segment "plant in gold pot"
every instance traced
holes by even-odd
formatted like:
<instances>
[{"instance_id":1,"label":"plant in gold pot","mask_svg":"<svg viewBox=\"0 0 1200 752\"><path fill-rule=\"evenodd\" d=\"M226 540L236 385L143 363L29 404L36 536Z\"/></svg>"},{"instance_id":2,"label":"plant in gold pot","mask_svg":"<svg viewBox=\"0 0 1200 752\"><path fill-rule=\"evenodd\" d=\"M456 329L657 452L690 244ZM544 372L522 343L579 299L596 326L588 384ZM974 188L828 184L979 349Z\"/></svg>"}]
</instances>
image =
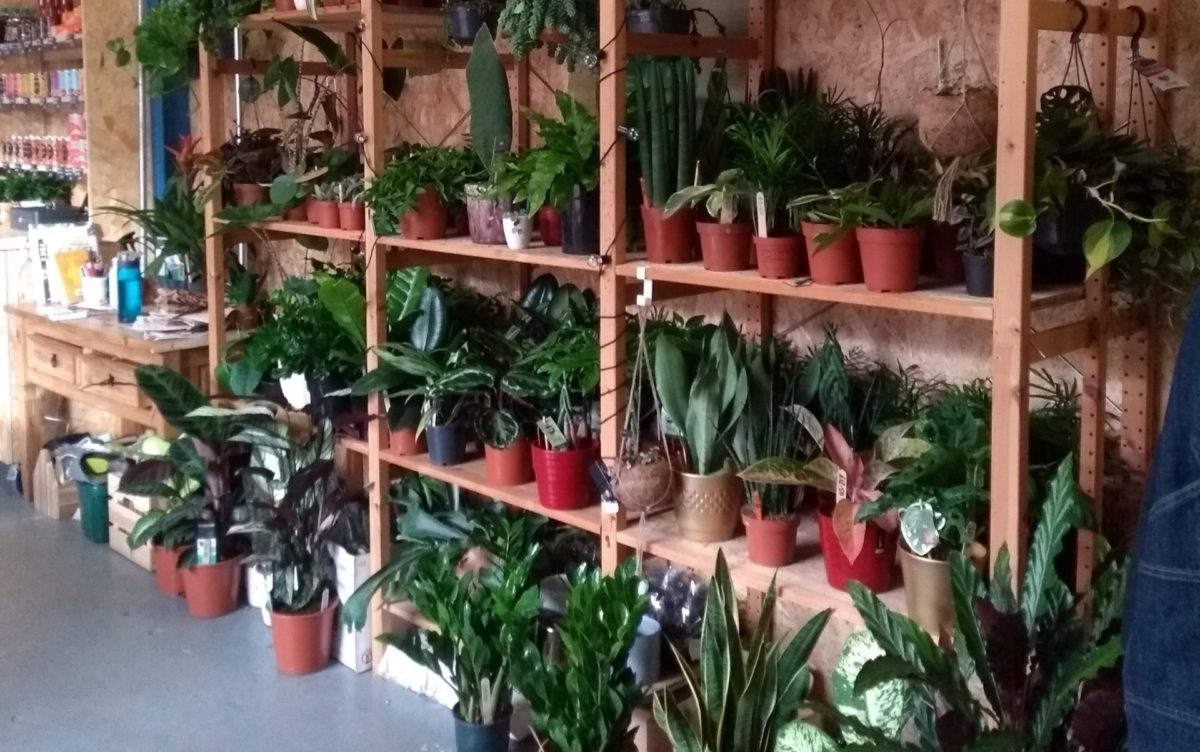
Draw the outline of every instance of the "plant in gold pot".
<instances>
[{"instance_id":1,"label":"plant in gold pot","mask_svg":"<svg viewBox=\"0 0 1200 752\"><path fill-rule=\"evenodd\" d=\"M673 337L665 335L658 338L655 351L654 378L662 404L668 434L681 438L686 456L683 469L677 472L676 514L681 534L688 540L711 542L727 540L735 536L744 499L743 488L735 473L729 447L735 427L747 403L749 383L743 360L745 345L729 317L707 336L699 353L688 356Z\"/></svg>"}]
</instances>

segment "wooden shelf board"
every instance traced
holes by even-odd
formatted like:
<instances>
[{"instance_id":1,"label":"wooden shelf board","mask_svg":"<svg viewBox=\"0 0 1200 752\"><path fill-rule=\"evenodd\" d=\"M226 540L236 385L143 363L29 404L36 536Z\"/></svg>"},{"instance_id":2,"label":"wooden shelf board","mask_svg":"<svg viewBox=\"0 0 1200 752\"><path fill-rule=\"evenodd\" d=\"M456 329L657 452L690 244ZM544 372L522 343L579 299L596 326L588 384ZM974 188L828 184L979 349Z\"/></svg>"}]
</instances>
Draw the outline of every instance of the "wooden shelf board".
<instances>
[{"instance_id":1,"label":"wooden shelf board","mask_svg":"<svg viewBox=\"0 0 1200 752\"><path fill-rule=\"evenodd\" d=\"M682 264L649 264L642 262L627 262L617 267L617 275L637 279L642 268L646 279L667 283L721 290L731 290L818 301L990 321L993 315L992 299L968 296L962 286L947 286L925 279L917 291L909 293L877 293L869 291L863 284L834 286L816 285L806 278L786 280L767 279L760 276L757 270L722 272L705 270L699 261ZM1033 309L1040 309L1082 300L1082 287L1068 286L1033 292Z\"/></svg>"},{"instance_id":2,"label":"wooden shelf board","mask_svg":"<svg viewBox=\"0 0 1200 752\"><path fill-rule=\"evenodd\" d=\"M630 56L713 58L723 58L753 60L760 56L760 48L757 38L745 36L706 36L690 34L671 34L630 32L627 36L627 49Z\"/></svg>"},{"instance_id":3,"label":"wooden shelf board","mask_svg":"<svg viewBox=\"0 0 1200 752\"><path fill-rule=\"evenodd\" d=\"M411 601L397 601L390 603L386 603L382 606L384 611L422 630L434 632L438 631L437 625L420 612Z\"/></svg>"},{"instance_id":4,"label":"wooden shelf board","mask_svg":"<svg viewBox=\"0 0 1200 752\"><path fill-rule=\"evenodd\" d=\"M313 18L308 11L297 10L281 11L268 11L252 14L243 19L242 27L246 29L269 28L282 22L334 31L355 32L362 18L361 5L355 4L322 7L318 9L317 18ZM391 29L424 28L441 28L444 24L444 17L441 8L407 8L396 6L383 6L384 25Z\"/></svg>"},{"instance_id":5,"label":"wooden shelf board","mask_svg":"<svg viewBox=\"0 0 1200 752\"><path fill-rule=\"evenodd\" d=\"M483 245L472 242L469 237L456 237L438 240L408 240L398 236L383 236L379 238L380 244L396 249L407 249L439 254L558 268L597 272L602 268L603 258L599 256L587 256L566 254L558 246L548 247L538 243L523 251L509 250L505 245Z\"/></svg>"},{"instance_id":6,"label":"wooden shelf board","mask_svg":"<svg viewBox=\"0 0 1200 752\"><path fill-rule=\"evenodd\" d=\"M381 459L391 465L443 481L519 509L541 515L580 529L596 534L600 532L600 512L598 504L579 510L556 510L543 507L539 502L536 487L533 483L512 487L496 487L487 482L483 459L471 460L456 466L439 466L430 462L427 455L402 455L385 449L381 454Z\"/></svg>"},{"instance_id":7,"label":"wooden shelf board","mask_svg":"<svg viewBox=\"0 0 1200 752\"><path fill-rule=\"evenodd\" d=\"M350 451L367 457L369 451L368 442L347 436L338 436L336 441Z\"/></svg>"},{"instance_id":8,"label":"wooden shelf board","mask_svg":"<svg viewBox=\"0 0 1200 752\"><path fill-rule=\"evenodd\" d=\"M282 235L315 237L330 240L336 240L354 242L362 242L365 234L361 231L355 231L323 228L307 222L289 221L280 219L252 223L245 229L270 233L277 233ZM221 220L217 219L218 224L224 224Z\"/></svg>"},{"instance_id":9,"label":"wooden shelf board","mask_svg":"<svg viewBox=\"0 0 1200 752\"><path fill-rule=\"evenodd\" d=\"M617 537L619 544L635 549L643 547L646 554L661 558L679 566L691 568L710 576L714 571L718 550L724 550L734 583L739 587L766 591L775 575L779 600L813 610L832 608L837 618L856 623L860 620L848 593L836 590L828 584L818 541L816 520L811 513L805 515L801 524L798 542L799 559L796 563L777 570L750 562L745 536L719 543L700 543L683 539L679 531L674 511L647 518L644 527L631 519L631 525L618 533ZM879 596L892 611L906 613L905 598L898 571L895 572L893 589Z\"/></svg>"}]
</instances>

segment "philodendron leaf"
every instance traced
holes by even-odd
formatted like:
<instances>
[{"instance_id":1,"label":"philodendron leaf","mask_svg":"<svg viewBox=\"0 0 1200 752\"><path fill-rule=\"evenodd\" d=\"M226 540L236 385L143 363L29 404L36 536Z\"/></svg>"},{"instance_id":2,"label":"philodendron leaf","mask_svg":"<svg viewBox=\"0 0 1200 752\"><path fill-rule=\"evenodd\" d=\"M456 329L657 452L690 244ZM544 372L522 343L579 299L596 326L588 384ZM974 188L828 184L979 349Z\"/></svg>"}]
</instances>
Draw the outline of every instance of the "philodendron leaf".
<instances>
[{"instance_id":1,"label":"philodendron leaf","mask_svg":"<svg viewBox=\"0 0 1200 752\"><path fill-rule=\"evenodd\" d=\"M1016 200L1006 203L996 214L996 226L1006 234L1016 237L1030 237L1036 229L1037 223L1037 211L1030 202L1022 200Z\"/></svg>"},{"instance_id":2,"label":"philodendron leaf","mask_svg":"<svg viewBox=\"0 0 1200 752\"><path fill-rule=\"evenodd\" d=\"M346 54L340 45L325 33L313 27L307 26L300 26L283 22L279 23L304 41L314 46L331 66L335 74L343 74L353 72L357 66Z\"/></svg>"},{"instance_id":3,"label":"philodendron leaf","mask_svg":"<svg viewBox=\"0 0 1200 752\"><path fill-rule=\"evenodd\" d=\"M1085 255L1087 259L1089 276L1113 261L1128 248L1132 240L1132 229L1128 222L1108 218L1092 225L1086 231L1083 242Z\"/></svg>"},{"instance_id":4,"label":"philodendron leaf","mask_svg":"<svg viewBox=\"0 0 1200 752\"><path fill-rule=\"evenodd\" d=\"M327 276L321 278L318 283L318 299L343 330L365 354L366 348L366 307L365 300L357 285L347 279Z\"/></svg>"}]
</instances>

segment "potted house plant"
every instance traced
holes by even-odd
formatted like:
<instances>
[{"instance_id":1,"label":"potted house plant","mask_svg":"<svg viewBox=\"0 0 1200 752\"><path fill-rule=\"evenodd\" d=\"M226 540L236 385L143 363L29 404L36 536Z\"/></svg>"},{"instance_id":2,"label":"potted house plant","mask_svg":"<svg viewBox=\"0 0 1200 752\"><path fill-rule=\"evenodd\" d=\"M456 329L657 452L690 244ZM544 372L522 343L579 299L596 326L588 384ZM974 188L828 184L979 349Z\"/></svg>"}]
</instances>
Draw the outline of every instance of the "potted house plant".
<instances>
[{"instance_id":1,"label":"potted house plant","mask_svg":"<svg viewBox=\"0 0 1200 752\"><path fill-rule=\"evenodd\" d=\"M460 342L452 342L448 347L428 352L422 351L408 343L388 343L379 348L380 357L390 357L397 368L420 385L398 392L401 397L420 397L423 402L421 421L417 428L417 434L426 434L430 462L437 465L457 465L463 461L471 423L468 414L472 396L493 386L496 376L491 367Z\"/></svg>"},{"instance_id":2,"label":"potted house plant","mask_svg":"<svg viewBox=\"0 0 1200 752\"><path fill-rule=\"evenodd\" d=\"M333 644L335 615L338 605L333 561L328 544L336 540L355 500L341 486L332 459L319 459L291 474L284 496L277 501L270 499L255 503L255 520L232 527L230 533L255 534L259 552L247 559L247 563L265 563L269 568L271 628L277 667L283 674L302 675L317 672L329 663ZM316 441L329 442L333 437L327 421Z\"/></svg>"},{"instance_id":3,"label":"potted house plant","mask_svg":"<svg viewBox=\"0 0 1200 752\"><path fill-rule=\"evenodd\" d=\"M592 255L600 252L599 233L599 126L595 115L568 94L559 91L555 96L561 119L550 118L532 111L526 113L537 129L544 146L529 153L531 163L528 192L530 212L536 211L545 205L548 197L560 197L564 202L562 214L562 243L565 254Z\"/></svg>"},{"instance_id":4,"label":"potted house plant","mask_svg":"<svg viewBox=\"0 0 1200 752\"><path fill-rule=\"evenodd\" d=\"M836 190L799 197L789 205L801 213L802 219L801 226L811 278L814 284L829 285L855 284L863 282L863 270L859 247L853 227L847 223L845 207L847 197L843 191Z\"/></svg>"},{"instance_id":5,"label":"potted house plant","mask_svg":"<svg viewBox=\"0 0 1200 752\"><path fill-rule=\"evenodd\" d=\"M729 455L728 442L746 404L748 388L742 357L744 345L730 320L707 335L700 352L688 357L672 336L661 336L657 339L653 372L669 432L681 437L686 451L685 470L677 470L675 510L681 534L688 540L713 542L731 539L736 532L744 499L744 492Z\"/></svg>"},{"instance_id":6,"label":"potted house plant","mask_svg":"<svg viewBox=\"0 0 1200 752\"><path fill-rule=\"evenodd\" d=\"M506 2L499 16L499 29L509 41L514 55L524 57L533 49L545 45L557 62L564 64L573 72L578 66L591 71L598 69L599 33L598 6L594 3L565 3L554 0L530 0L526 2Z\"/></svg>"},{"instance_id":7,"label":"potted house plant","mask_svg":"<svg viewBox=\"0 0 1200 752\"><path fill-rule=\"evenodd\" d=\"M393 157L381 174L376 177L363 193L364 202L372 209L378 233L389 234L399 230L407 239L441 239L446 237L450 211L463 195L464 186L478 174L473 155L464 150L441 147L411 148Z\"/></svg>"},{"instance_id":8,"label":"potted house plant","mask_svg":"<svg viewBox=\"0 0 1200 752\"><path fill-rule=\"evenodd\" d=\"M696 118L695 67L689 59L667 60L648 58L632 60L629 73L636 112L638 150L642 174L642 202L640 207L646 243L647 257L651 263L681 263L694 260L696 242L695 215L691 207L684 207L668 217L665 213L665 206L672 195L693 184L695 163ZM629 8L630 23L641 14L651 13L652 9ZM665 12L672 9L658 8Z\"/></svg>"},{"instance_id":9,"label":"potted house plant","mask_svg":"<svg viewBox=\"0 0 1200 752\"><path fill-rule=\"evenodd\" d=\"M664 215L669 217L686 207L704 203L707 213L714 221L698 221L696 226L698 231L704 268L713 271L738 271L750 268L753 236L753 227L748 221L738 219L744 217L749 189L742 171L736 168L723 171L712 184L686 187L672 195L665 206Z\"/></svg>"},{"instance_id":10,"label":"potted house plant","mask_svg":"<svg viewBox=\"0 0 1200 752\"><path fill-rule=\"evenodd\" d=\"M932 214L933 198L922 185L896 180L884 179L853 187L850 191L850 204L847 208L856 221L855 235L859 246L866 286L873 292L908 292L916 289L925 237L925 224Z\"/></svg>"},{"instance_id":11,"label":"potted house plant","mask_svg":"<svg viewBox=\"0 0 1200 752\"><path fill-rule=\"evenodd\" d=\"M470 111L471 147L489 180L486 184L470 183L464 187L470 237L474 243L496 245L506 243L503 221L504 213L511 200L497 190L498 177L505 162L511 159L513 114L506 71L500 59L490 32L486 27L479 27L466 69Z\"/></svg>"},{"instance_id":12,"label":"potted house plant","mask_svg":"<svg viewBox=\"0 0 1200 752\"><path fill-rule=\"evenodd\" d=\"M687 8L681 0L633 0L627 11L627 21L628 31L635 33L688 34L691 28L693 12Z\"/></svg>"},{"instance_id":13,"label":"potted house plant","mask_svg":"<svg viewBox=\"0 0 1200 752\"><path fill-rule=\"evenodd\" d=\"M280 132L276 129L263 128L250 131L238 131L221 148L221 162L219 168L222 182L232 193L235 205L246 206L266 203L268 186L274 178L282 172L282 154L278 138Z\"/></svg>"},{"instance_id":14,"label":"potted house plant","mask_svg":"<svg viewBox=\"0 0 1200 752\"><path fill-rule=\"evenodd\" d=\"M311 194L306 203L306 215L310 223L324 229L340 229L340 214L338 205L340 189L340 184L336 182L322 181L311 186Z\"/></svg>"},{"instance_id":15,"label":"potted house plant","mask_svg":"<svg viewBox=\"0 0 1200 752\"><path fill-rule=\"evenodd\" d=\"M363 180L361 176L347 177L337 183L337 206L339 221L339 225L342 230L362 232L365 228L365 205L363 201Z\"/></svg>"},{"instance_id":16,"label":"potted house plant","mask_svg":"<svg viewBox=\"0 0 1200 752\"><path fill-rule=\"evenodd\" d=\"M559 627L562 649L562 660L554 660L530 643L513 660L513 674L516 686L529 702L538 739L553 744L557 749L596 752L629 752L632 734L628 727L633 710L642 698L642 691L628 665L628 654L647 601L632 559L624 561L612 576L602 576L598 570L579 570L572 578L565 613Z\"/></svg>"},{"instance_id":17,"label":"potted house plant","mask_svg":"<svg viewBox=\"0 0 1200 752\"><path fill-rule=\"evenodd\" d=\"M812 686L812 674L806 664L830 616L830 609L818 613L784 642L768 640L774 615L776 587L772 581L750 640L742 639L737 597L724 552L719 549L714 574L708 585L701 637L701 654L719 657L723 667L713 672L705 668L698 672L691 668L691 661L671 643L695 707L700 709L698 716L686 711L671 691L662 690L654 695L654 717L676 750L740 750L746 752L774 752L776 733L795 718ZM753 729L741 743L734 743L730 729Z\"/></svg>"},{"instance_id":18,"label":"potted house plant","mask_svg":"<svg viewBox=\"0 0 1200 752\"><path fill-rule=\"evenodd\" d=\"M475 42L481 29L495 26L498 14L505 5L501 0L449 0L443 8L450 38L459 45L470 45Z\"/></svg>"},{"instance_id":19,"label":"potted house plant","mask_svg":"<svg viewBox=\"0 0 1200 752\"><path fill-rule=\"evenodd\" d=\"M531 482L534 478L529 441L516 414L509 409L497 407L482 412L476 423L476 432L484 446L486 476L489 484L502 487L522 485Z\"/></svg>"}]
</instances>

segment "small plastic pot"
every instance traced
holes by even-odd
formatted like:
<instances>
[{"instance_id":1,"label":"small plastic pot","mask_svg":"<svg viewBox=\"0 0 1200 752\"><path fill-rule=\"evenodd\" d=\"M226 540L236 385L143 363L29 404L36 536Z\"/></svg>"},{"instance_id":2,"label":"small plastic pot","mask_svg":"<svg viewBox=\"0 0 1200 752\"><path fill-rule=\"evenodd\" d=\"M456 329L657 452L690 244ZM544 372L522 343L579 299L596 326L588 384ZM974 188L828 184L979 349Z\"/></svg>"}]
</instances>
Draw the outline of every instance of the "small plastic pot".
<instances>
[{"instance_id":1,"label":"small plastic pot","mask_svg":"<svg viewBox=\"0 0 1200 752\"><path fill-rule=\"evenodd\" d=\"M890 589L895 565L899 531L888 533L873 522L867 522L863 547L855 561L849 561L834 530L831 504L825 504L818 508L819 538L829 584L839 590L845 590L849 581L858 581L873 592L879 593Z\"/></svg>"},{"instance_id":2,"label":"small plastic pot","mask_svg":"<svg viewBox=\"0 0 1200 752\"><path fill-rule=\"evenodd\" d=\"M182 577L178 565L179 560L183 552L183 548L169 549L154 543L152 550L152 564L155 575L156 585L160 593L167 596L178 597L184 594Z\"/></svg>"},{"instance_id":3,"label":"small plastic pot","mask_svg":"<svg viewBox=\"0 0 1200 752\"><path fill-rule=\"evenodd\" d=\"M597 255L600 251L599 191L584 192L577 185L573 190L562 219L563 252L573 255Z\"/></svg>"},{"instance_id":4,"label":"small plastic pot","mask_svg":"<svg viewBox=\"0 0 1200 752\"><path fill-rule=\"evenodd\" d=\"M533 481L534 477L529 439L519 438L507 447L499 449L484 442L485 468L487 480L490 485L504 487L523 485Z\"/></svg>"},{"instance_id":5,"label":"small plastic pot","mask_svg":"<svg viewBox=\"0 0 1200 752\"><path fill-rule=\"evenodd\" d=\"M691 10L680 8L669 8L660 6L646 9L631 8L627 12L627 28L629 32L639 33L686 34L690 33L693 14Z\"/></svg>"},{"instance_id":6,"label":"small plastic pot","mask_svg":"<svg viewBox=\"0 0 1200 752\"><path fill-rule=\"evenodd\" d=\"M506 245L511 250L524 250L529 247L532 236L532 222L529 216L525 214L510 214L505 215L503 222L503 228Z\"/></svg>"},{"instance_id":7,"label":"small plastic pot","mask_svg":"<svg viewBox=\"0 0 1200 752\"><path fill-rule=\"evenodd\" d=\"M464 461L467 437L466 431L461 425L454 423L440 425L428 426L425 431L428 448L428 455L431 462L436 465L443 466L451 466L460 464Z\"/></svg>"},{"instance_id":8,"label":"small plastic pot","mask_svg":"<svg viewBox=\"0 0 1200 752\"><path fill-rule=\"evenodd\" d=\"M684 263L694 261L697 240L694 209L689 208L682 209L669 217L665 217L663 209L642 205L640 209L643 223L648 262L661 264Z\"/></svg>"},{"instance_id":9,"label":"small plastic pot","mask_svg":"<svg viewBox=\"0 0 1200 752\"><path fill-rule=\"evenodd\" d=\"M278 671L288 675L305 675L315 673L329 664L333 647L334 619L338 605L336 599L323 610L318 608L305 613L291 614L275 611L271 612L271 628L273 645Z\"/></svg>"},{"instance_id":10,"label":"small plastic pot","mask_svg":"<svg viewBox=\"0 0 1200 752\"><path fill-rule=\"evenodd\" d=\"M990 256L982 256L964 253L961 257L965 274L965 285L967 293L971 296L989 298L994 296L994 258Z\"/></svg>"},{"instance_id":11,"label":"small plastic pot","mask_svg":"<svg viewBox=\"0 0 1200 752\"><path fill-rule=\"evenodd\" d=\"M262 204L266 202L267 193L265 187L256 183L234 183L233 188L235 205L242 206L248 206Z\"/></svg>"},{"instance_id":12,"label":"small plastic pot","mask_svg":"<svg viewBox=\"0 0 1200 752\"><path fill-rule=\"evenodd\" d=\"M939 280L952 284L962 283L964 279L963 255L958 246L958 227L947 223L935 222L929 225L927 232L927 249L931 257L934 273Z\"/></svg>"},{"instance_id":13,"label":"small plastic pot","mask_svg":"<svg viewBox=\"0 0 1200 752\"><path fill-rule=\"evenodd\" d=\"M444 13L447 20L449 35L454 42L464 46L473 44L475 38L479 30L489 19L475 7L466 4L450 3L445 8Z\"/></svg>"},{"instance_id":14,"label":"small plastic pot","mask_svg":"<svg viewBox=\"0 0 1200 752\"><path fill-rule=\"evenodd\" d=\"M312 199L308 202L307 213L309 222L323 229L340 229L340 221L338 204L334 201Z\"/></svg>"},{"instance_id":15,"label":"small plastic pot","mask_svg":"<svg viewBox=\"0 0 1200 752\"><path fill-rule=\"evenodd\" d=\"M191 566L183 569L181 573L188 612L193 618L217 618L231 613L237 608L242 578L241 561L239 557L220 561L216 564Z\"/></svg>"},{"instance_id":16,"label":"small plastic pot","mask_svg":"<svg viewBox=\"0 0 1200 752\"><path fill-rule=\"evenodd\" d=\"M873 292L891 293L911 292L917 288L924 237L924 228L876 228L858 227L856 234L862 260L864 279L867 289Z\"/></svg>"},{"instance_id":17,"label":"small plastic pot","mask_svg":"<svg viewBox=\"0 0 1200 752\"><path fill-rule=\"evenodd\" d=\"M446 235L448 212L435 188L428 185L419 195L415 206L403 213L401 220L401 232L405 239L444 239Z\"/></svg>"},{"instance_id":18,"label":"small plastic pot","mask_svg":"<svg viewBox=\"0 0 1200 752\"><path fill-rule=\"evenodd\" d=\"M740 271L751 268L751 255L753 244L753 227L748 223L721 224L716 222L698 222L696 226L699 236L703 265L706 270L715 271Z\"/></svg>"},{"instance_id":19,"label":"small plastic pot","mask_svg":"<svg viewBox=\"0 0 1200 752\"><path fill-rule=\"evenodd\" d=\"M796 537L800 522L800 516L796 514L783 518L757 518L753 512L744 510L742 514L743 523L746 529L748 554L751 561L756 564L769 567L782 567L794 563L796 559Z\"/></svg>"},{"instance_id":20,"label":"small plastic pot","mask_svg":"<svg viewBox=\"0 0 1200 752\"><path fill-rule=\"evenodd\" d=\"M789 279L804 276L808 273L803 237L800 233L778 237L761 237L755 236L753 241L756 253L758 270L762 277L772 279Z\"/></svg>"},{"instance_id":21,"label":"small plastic pot","mask_svg":"<svg viewBox=\"0 0 1200 752\"><path fill-rule=\"evenodd\" d=\"M366 212L365 205L361 203L338 202L337 207L339 219L339 225L342 230L360 232L365 230Z\"/></svg>"},{"instance_id":22,"label":"small plastic pot","mask_svg":"<svg viewBox=\"0 0 1200 752\"><path fill-rule=\"evenodd\" d=\"M590 440L584 440L575 449L561 450L549 450L536 445L531 448L540 505L551 509L566 510L583 509L596 503L596 494L590 481L589 469L597 454L594 443Z\"/></svg>"},{"instance_id":23,"label":"small plastic pot","mask_svg":"<svg viewBox=\"0 0 1200 752\"><path fill-rule=\"evenodd\" d=\"M858 245L854 231L847 231L838 235L823 247L817 238L821 235L835 231L834 225L804 222L802 226L811 278L814 284L829 285L857 284L863 282L863 272Z\"/></svg>"},{"instance_id":24,"label":"small plastic pot","mask_svg":"<svg viewBox=\"0 0 1200 752\"><path fill-rule=\"evenodd\" d=\"M562 230L562 218L560 213L555 207L543 206L536 214L537 227L542 243L546 246L561 246L563 241Z\"/></svg>"},{"instance_id":25,"label":"small plastic pot","mask_svg":"<svg viewBox=\"0 0 1200 752\"><path fill-rule=\"evenodd\" d=\"M308 201L307 199L286 210L284 214L285 221L300 222L308 222L308 214L307 207Z\"/></svg>"}]
</instances>

